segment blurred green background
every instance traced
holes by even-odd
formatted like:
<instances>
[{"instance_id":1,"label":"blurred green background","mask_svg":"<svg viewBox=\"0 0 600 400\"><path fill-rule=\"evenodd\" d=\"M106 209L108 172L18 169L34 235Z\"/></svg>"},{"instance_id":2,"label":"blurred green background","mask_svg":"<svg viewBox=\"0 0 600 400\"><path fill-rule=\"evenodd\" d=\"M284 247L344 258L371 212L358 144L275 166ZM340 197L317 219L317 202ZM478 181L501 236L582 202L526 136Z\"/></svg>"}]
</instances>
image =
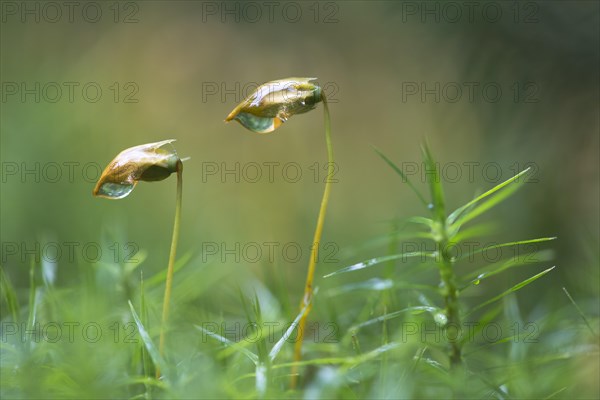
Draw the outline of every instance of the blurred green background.
<instances>
[{"instance_id":1,"label":"blurred green background","mask_svg":"<svg viewBox=\"0 0 600 400\"><path fill-rule=\"evenodd\" d=\"M491 242L557 235L554 272L518 296L523 309L572 307L560 289L565 286L590 316L597 318L599 309L599 2L477 2L471 15L462 2L449 9L445 2L280 2L271 15L265 3L172 1L143 2L100 2L83 12L85 1L75 8L71 22L66 6L59 2L61 17L41 2L3 2L1 32L1 217L2 265L25 302L30 258L23 250L50 242L60 243L63 253L56 265L56 286L68 285L79 280L82 245L99 242L106 262L115 254L107 247L115 241L120 249L132 241L147 258L143 265L145 277L165 269L174 211L175 179L140 186L125 200L113 201L91 197L98 170L82 168L90 162L103 168L121 149L174 137L178 155L192 158L185 162L183 216L179 253L202 259L203 243L299 243L304 250L301 261L288 263L278 251L273 262L265 255L257 262L218 260L219 280L214 288L212 308L236 309L238 300L232 288L251 276L268 284L275 269L285 289L281 300L295 305L301 297L308 254L323 188L324 169L315 183L311 165L326 166L322 108L293 118L273 134L259 136L223 119L247 93L243 89L266 81L293 76L317 76L331 100L332 134L338 168L322 240L336 244L336 262L319 264L317 284L325 290L339 284L319 277L354 262L383 254L381 249L363 248L364 243L391 230L392 220L426 213L406 184L372 151L373 144L398 163L415 163L421 168L420 144L426 137L441 166L460 164L462 175L444 182L450 208L458 207L495 183L495 169L484 171L483 166L495 162L503 180L529 165L534 165L537 179L488 216L502 224ZM265 166L260 180L206 174L208 167L229 168L264 162L298 163L303 177L292 184L276 166L273 182L269 182ZM531 274L531 270L511 272L491 285L494 292ZM67 259L65 242L80 242L77 261ZM103 90L98 102L89 101L96 86ZM471 180L467 163L479 163ZM71 100L65 82L76 82ZM22 175L24 169L39 169L39 182L34 173ZM74 162L72 180L64 163ZM57 180L53 162L61 166ZM412 179L424 189L418 174ZM55 95L55 82L63 91ZM469 99L468 86L475 88Z\"/></svg>"},{"instance_id":2,"label":"blurred green background","mask_svg":"<svg viewBox=\"0 0 600 400\"><path fill-rule=\"evenodd\" d=\"M493 186L497 168L483 169L489 163L498 163L504 180L529 163L535 163L538 180L500 209L505 229L515 238L545 235L558 235L556 284L567 282L591 293L598 288L598 3L551 2L522 10L533 21L516 23L513 5L498 3L503 15L495 24L491 7L484 17L481 4L470 18L465 8L458 24L449 8L422 15L427 3L361 2L319 3L320 14L315 24L315 4L296 3L303 15L295 24L294 8L275 7L271 24L267 6L259 4L260 15L242 3L154 1L119 5L99 3L102 16L96 24L93 9L75 8L72 24L65 7L58 22L52 23L53 10L38 4L40 23L35 22L36 14L21 16L26 3L17 3L17 14L4 14L2 26L2 82L19 84L16 95L5 92L2 104L2 242L25 242L30 248L45 234L58 243L98 241L103 231L119 225L129 240L148 250L160 270L167 255L173 214L175 179L138 187L128 199L116 202L92 198L91 191L98 173L121 149L173 137L179 156L192 158L185 163L184 214L180 251L196 248L202 242L310 242L323 186L314 182L313 163L326 163L321 109L294 119L272 135L251 134L236 123L227 125L222 121L252 85L287 76L316 76L329 89L339 182L334 185L324 238L345 249L389 229L385 221L424 212L408 189L369 147L375 145L397 162L421 163L419 145L426 136L442 166L458 162L462 176L449 169L446 186L451 205L458 206L472 197L475 192ZM254 171L221 177L222 167L233 168L238 162L241 170L251 162L261 165L262 178L256 183L251 182ZM291 293L299 293L303 282L304 262L285 272ZM26 276L19 256L7 256L6 267L17 281ZM302 178L294 184L283 176L283 166L290 161L301 165ZM486 83L500 86L502 93L495 102L487 101L481 89ZM100 86L103 95L93 104L82 89L91 82ZM73 265L60 265L58 279L68 279ZM271 184L265 162L279 162ZM516 103L514 83L523 88L530 82L536 86L524 89ZM63 89L56 103L49 102L57 96L49 83L57 83ZM39 82L38 95L22 93L22 82L31 90ZM473 101L469 100L466 82L476 82ZM458 101L454 102L453 84L464 89ZM71 103L65 82L76 82ZM468 162L479 162L470 181ZM421 95L420 84L438 94ZM418 84L417 95L402 91ZM216 165L218 173L210 176L207 169ZM73 162L73 180L65 163ZM27 167L39 172L21 176ZM586 247L592 251L592 259L585 259ZM125 103L127 93L138 103ZM120 90L115 103L115 81Z\"/></svg>"}]
</instances>

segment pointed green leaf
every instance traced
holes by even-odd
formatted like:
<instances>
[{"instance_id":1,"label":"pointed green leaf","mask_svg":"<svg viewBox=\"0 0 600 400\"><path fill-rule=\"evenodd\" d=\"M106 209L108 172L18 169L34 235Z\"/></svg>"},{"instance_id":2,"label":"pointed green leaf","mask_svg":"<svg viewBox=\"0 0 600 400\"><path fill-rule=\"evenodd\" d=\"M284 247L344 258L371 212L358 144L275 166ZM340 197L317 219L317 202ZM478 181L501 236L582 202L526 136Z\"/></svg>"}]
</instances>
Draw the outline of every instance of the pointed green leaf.
<instances>
[{"instance_id":1,"label":"pointed green leaf","mask_svg":"<svg viewBox=\"0 0 600 400\"><path fill-rule=\"evenodd\" d=\"M325 275L324 278L326 278L343 273L359 270L371 267L375 265L389 261L405 258L423 257L432 258L436 257L436 253L432 252L407 252L409 253L404 253L392 255L373 258L341 269L332 273Z\"/></svg>"},{"instance_id":2,"label":"pointed green leaf","mask_svg":"<svg viewBox=\"0 0 600 400\"><path fill-rule=\"evenodd\" d=\"M166 280L166 276L167 272L165 268L162 271L154 275L146 280L146 286L150 288L157 285L162 284ZM193 255L193 251L188 251L181 256L174 264L174 274L185 266L189 262Z\"/></svg>"},{"instance_id":3,"label":"pointed green leaf","mask_svg":"<svg viewBox=\"0 0 600 400\"><path fill-rule=\"evenodd\" d=\"M509 289L502 293L480 304L467 313L466 316L467 316L480 309L488 305L501 299L507 295L511 293L515 292L531 283L545 275L552 270L557 266L553 266L515 285Z\"/></svg>"},{"instance_id":4,"label":"pointed green leaf","mask_svg":"<svg viewBox=\"0 0 600 400\"><path fill-rule=\"evenodd\" d=\"M517 246L527 244L538 243L550 241L557 239L557 237L548 237L544 238L541 238L509 242L491 245L487 245L478 249L460 256L457 260L468 259L472 257L485 251L507 247Z\"/></svg>"},{"instance_id":5,"label":"pointed green leaf","mask_svg":"<svg viewBox=\"0 0 600 400\"><path fill-rule=\"evenodd\" d=\"M289 368L293 366L323 365L340 364L352 368L353 368L362 363L367 362L387 352L395 349L399 347L401 343L393 342L378 347L366 353L351 357L333 357L319 358L295 362L281 363L273 366L272 368L275 369Z\"/></svg>"},{"instance_id":6,"label":"pointed green leaf","mask_svg":"<svg viewBox=\"0 0 600 400\"><path fill-rule=\"evenodd\" d=\"M498 225L496 222L489 222L487 223L480 223L463 229L454 235L451 239L452 243L459 243L468 239L476 237L488 236L496 230Z\"/></svg>"},{"instance_id":7,"label":"pointed green leaf","mask_svg":"<svg viewBox=\"0 0 600 400\"><path fill-rule=\"evenodd\" d=\"M27 324L29 328L33 329L34 325L36 321L37 309L37 303L36 298L37 288L35 282L35 262L32 258L30 265L29 278L29 305Z\"/></svg>"},{"instance_id":8,"label":"pointed green leaf","mask_svg":"<svg viewBox=\"0 0 600 400\"><path fill-rule=\"evenodd\" d=\"M368 280L360 282L345 285L331 289L327 293L328 297L330 296L334 296L358 290L363 290L380 291L389 289L394 287L394 281L387 279L373 278Z\"/></svg>"},{"instance_id":9,"label":"pointed green leaf","mask_svg":"<svg viewBox=\"0 0 600 400\"><path fill-rule=\"evenodd\" d=\"M313 296L317 293L316 289L308 302L303 308L289 327L279 340L278 340L269 353L269 358L272 363L281 350L284 344L289 338L295 329L306 312L312 301Z\"/></svg>"},{"instance_id":10,"label":"pointed green leaf","mask_svg":"<svg viewBox=\"0 0 600 400\"><path fill-rule=\"evenodd\" d=\"M442 311L439 308L430 306L412 306L414 307L409 307L374 318L358 324L354 325L348 329L349 332L353 332L357 331L362 328L376 323L386 321L398 317L403 314L407 312L415 312L420 313L425 312L429 312L432 314Z\"/></svg>"},{"instance_id":11,"label":"pointed green leaf","mask_svg":"<svg viewBox=\"0 0 600 400\"><path fill-rule=\"evenodd\" d=\"M581 309L571 296L567 289L564 287L562 288L565 294L573 305L587 326L590 331L594 336L596 335L594 330L585 315Z\"/></svg>"},{"instance_id":12,"label":"pointed green leaf","mask_svg":"<svg viewBox=\"0 0 600 400\"><path fill-rule=\"evenodd\" d=\"M417 196L422 203L427 207L428 203L422 195L418 190L412 183L400 168L392 161L377 148L372 146L375 151L393 170L401 176L403 182L407 183L408 185L413 191Z\"/></svg>"},{"instance_id":13,"label":"pointed green leaf","mask_svg":"<svg viewBox=\"0 0 600 400\"><path fill-rule=\"evenodd\" d=\"M531 260L531 254L527 254L510 258L502 262L484 266L469 274L464 279L469 282L467 287L479 284L481 280L483 280L512 268L527 265L531 265L536 263L549 261L553 258L554 252L550 250L547 250L536 253L536 260ZM466 289L464 288L460 290Z\"/></svg>"},{"instance_id":14,"label":"pointed green leaf","mask_svg":"<svg viewBox=\"0 0 600 400\"><path fill-rule=\"evenodd\" d=\"M456 223L460 226L466 222L465 220L459 224L457 222L459 218L463 219L471 213L473 212L475 204L497 192L514 182L518 184L513 186L509 194L504 196L502 199L506 198L511 194L525 182L525 178L519 182L519 178L528 173L531 168L527 168L518 174L501 183L467 203L466 205L460 207L450 214L447 220L448 224L453 225ZM496 201L482 211L478 211L478 215L500 201ZM472 216L469 220L473 218Z\"/></svg>"},{"instance_id":15,"label":"pointed green leaf","mask_svg":"<svg viewBox=\"0 0 600 400\"><path fill-rule=\"evenodd\" d=\"M426 167L425 176L429 186L433 205L433 213L435 216L436 221L443 221L445 218L445 197L437 165L432 156L429 148L427 142L423 142L421 146L422 152Z\"/></svg>"},{"instance_id":16,"label":"pointed green leaf","mask_svg":"<svg viewBox=\"0 0 600 400\"><path fill-rule=\"evenodd\" d=\"M268 381L267 370L267 366L262 363L258 363L255 369L255 387L258 394L260 398L264 398L267 388Z\"/></svg>"},{"instance_id":17,"label":"pointed green leaf","mask_svg":"<svg viewBox=\"0 0 600 400\"><path fill-rule=\"evenodd\" d=\"M149 334L142 323L135 310L131 301L128 301L129 306L133 317L137 326L139 334L156 368L157 368L162 372L165 377L170 377L170 372L167 365L159 353L158 349L153 342Z\"/></svg>"},{"instance_id":18,"label":"pointed green leaf","mask_svg":"<svg viewBox=\"0 0 600 400\"><path fill-rule=\"evenodd\" d=\"M5 273L1 265L0 266L0 288L3 293L3 297L5 300L12 317L14 323L19 323L19 305L17 296L15 291L8 277Z\"/></svg>"},{"instance_id":19,"label":"pointed green leaf","mask_svg":"<svg viewBox=\"0 0 600 400\"><path fill-rule=\"evenodd\" d=\"M411 222L412 223L425 225L427 228L431 229L432 225L433 227L434 222L432 219L420 216L415 216L407 219L407 222Z\"/></svg>"},{"instance_id":20,"label":"pointed green leaf","mask_svg":"<svg viewBox=\"0 0 600 400\"><path fill-rule=\"evenodd\" d=\"M509 187L505 190L486 200L466 212L453 224L451 226L449 230L454 233L458 232L461 226L477 217L502 202L516 192L520 188L522 184L516 184Z\"/></svg>"},{"instance_id":21,"label":"pointed green leaf","mask_svg":"<svg viewBox=\"0 0 600 400\"><path fill-rule=\"evenodd\" d=\"M418 239L431 239L431 235L430 232L406 232L396 231L376 236L371 239L358 244L355 246L350 246L340 249L340 258L346 260L356 256L374 248L381 247L388 245L392 242L397 243L403 241Z\"/></svg>"},{"instance_id":22,"label":"pointed green leaf","mask_svg":"<svg viewBox=\"0 0 600 400\"><path fill-rule=\"evenodd\" d=\"M143 271L140 270L140 310L142 322L142 325L148 326L148 312L145 297L144 282L143 275ZM144 345L141 349L142 363L143 371L145 376L150 377L152 376L152 366L148 351ZM150 385L146 384L146 390L148 393L150 389Z\"/></svg>"},{"instance_id":23,"label":"pointed green leaf","mask_svg":"<svg viewBox=\"0 0 600 400\"><path fill-rule=\"evenodd\" d=\"M256 354L241 346L237 346L237 343L233 342L226 338L214 332L208 330L198 325L194 325L195 328L201 331L207 335L215 339L223 344L227 347L232 347L241 352L257 366L259 362L259 358Z\"/></svg>"}]
</instances>

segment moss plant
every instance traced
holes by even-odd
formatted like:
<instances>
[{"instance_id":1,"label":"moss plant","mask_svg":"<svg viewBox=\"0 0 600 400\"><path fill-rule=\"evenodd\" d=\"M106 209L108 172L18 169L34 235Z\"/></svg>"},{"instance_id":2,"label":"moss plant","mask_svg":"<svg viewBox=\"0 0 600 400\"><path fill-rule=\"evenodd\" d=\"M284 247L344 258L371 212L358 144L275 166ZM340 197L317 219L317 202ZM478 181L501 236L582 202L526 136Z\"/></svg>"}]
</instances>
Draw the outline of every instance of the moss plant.
<instances>
[{"instance_id":1,"label":"moss plant","mask_svg":"<svg viewBox=\"0 0 600 400\"><path fill-rule=\"evenodd\" d=\"M327 207L331 190L331 178L334 173L334 157L331 136L330 115L327 100L321 88L312 82L317 78L288 78L265 83L257 88L250 96L241 103L227 116L226 121L236 120L246 128L258 133L270 133L279 127L293 115L307 112L315 108L317 103L322 101L324 106L324 119L325 135L328 158L328 172L311 249L303 298L300 303L299 310L305 310L300 320L294 354L294 358L297 363L301 360L302 349L306 319L311 309L310 305L314 289L313 285L319 246L321 239ZM296 387L298 374L296 363L292 371L292 388Z\"/></svg>"},{"instance_id":2,"label":"moss plant","mask_svg":"<svg viewBox=\"0 0 600 400\"><path fill-rule=\"evenodd\" d=\"M479 285L481 281L489 278L510 268L521 266L531 262L529 257L518 257L502 262L493 262L467 274L459 274L461 262L481 252L481 248L458 256L452 251L466 240L473 240L474 232L478 232L478 228L462 229L464 225L507 198L526 182L528 170L523 171L479 196L448 214L446 210L445 198L437 165L434 160L427 145L423 143L422 150L431 199L430 203L410 181L401 169L377 149L376 152L396 171L415 193L430 213L429 217L410 217L409 222L425 228L425 232L419 231L413 236L427 238L435 244L434 250L417 251L378 257L347 267L325 276L326 277L367 268L378 264L413 258L419 258L433 261L438 268L440 280L438 291L443 303L440 307L435 307L425 302L422 306L410 307L384 315L379 318L383 321L398 317L405 312L430 312L437 325L444 329L460 329L463 318L495 302L533 282L551 271L554 267L549 268L517 284L498 295L485 300L470 310L465 310L466 304L460 301L460 295L471 287ZM459 335L445 334L449 368L455 370L463 364L463 338ZM543 242L556 239L549 237L504 243L491 246L496 249ZM538 261L546 261L540 251ZM372 321L367 321L360 326L369 325Z\"/></svg>"},{"instance_id":3,"label":"moss plant","mask_svg":"<svg viewBox=\"0 0 600 400\"><path fill-rule=\"evenodd\" d=\"M175 259L180 227L182 198L182 182L183 164L181 160L173 149L165 150L164 146L175 141L172 139L159 142L146 144L127 149L118 154L105 169L95 187L93 193L96 196L112 199L122 199L131 193L139 181L162 181L175 172L177 176L177 186L175 215L171 245L167 271L162 313L159 344L159 353L161 357L164 353L166 330L168 318ZM160 378L160 369L156 367L156 376Z\"/></svg>"}]
</instances>

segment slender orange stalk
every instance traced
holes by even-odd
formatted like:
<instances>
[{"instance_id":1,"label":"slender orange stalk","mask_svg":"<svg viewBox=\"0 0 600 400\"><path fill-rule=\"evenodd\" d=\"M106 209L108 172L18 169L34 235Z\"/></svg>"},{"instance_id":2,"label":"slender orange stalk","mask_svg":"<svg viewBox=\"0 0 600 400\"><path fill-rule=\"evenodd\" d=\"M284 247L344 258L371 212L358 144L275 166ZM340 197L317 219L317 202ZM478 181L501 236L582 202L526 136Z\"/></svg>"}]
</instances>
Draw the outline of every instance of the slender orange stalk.
<instances>
[{"instance_id":1,"label":"slender orange stalk","mask_svg":"<svg viewBox=\"0 0 600 400\"><path fill-rule=\"evenodd\" d=\"M326 142L328 154L328 163L327 176L316 227L312 244L303 299L300 304L300 310L307 308L299 323L298 328L298 333L294 351L294 361L299 362L302 358L302 348L307 317L312 307L310 300L313 293L313 287L314 275L318 258L318 251L320 244L325 217L331 189L332 178L334 173L334 158L331 140L330 114L327 101L324 92L322 98L324 107L325 129ZM298 380L298 364L293 364L291 376L291 388L293 389L297 386Z\"/></svg>"},{"instance_id":2,"label":"slender orange stalk","mask_svg":"<svg viewBox=\"0 0 600 400\"><path fill-rule=\"evenodd\" d=\"M260 86L242 102L226 117L225 121L237 120L244 127L257 133L263 134L273 132L293 115L305 113L315 108L318 102L323 101L325 117L325 132L328 155L327 178L311 249L304 294L299 307L302 314L298 327L298 332L294 358L296 362L301 361L302 347L306 319L310 311L314 277L325 216L331 189L332 177L334 173L334 161L330 130L330 115L327 101L322 89L314 83L317 78L288 78L268 82ZM297 383L298 367L295 363L292 370L292 376L291 387L295 387Z\"/></svg>"}]
</instances>

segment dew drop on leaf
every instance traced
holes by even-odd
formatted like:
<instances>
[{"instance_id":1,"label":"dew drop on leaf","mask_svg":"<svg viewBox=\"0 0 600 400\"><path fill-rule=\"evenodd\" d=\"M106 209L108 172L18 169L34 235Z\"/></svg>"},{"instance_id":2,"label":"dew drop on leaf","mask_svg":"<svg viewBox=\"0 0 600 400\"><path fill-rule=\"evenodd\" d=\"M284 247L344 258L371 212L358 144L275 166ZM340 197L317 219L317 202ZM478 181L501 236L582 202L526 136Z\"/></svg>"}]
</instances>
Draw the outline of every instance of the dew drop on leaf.
<instances>
[{"instance_id":1,"label":"dew drop on leaf","mask_svg":"<svg viewBox=\"0 0 600 400\"><path fill-rule=\"evenodd\" d=\"M447 324L448 320L447 316L444 313L440 312L439 312L434 315L434 321L440 326L444 326Z\"/></svg>"}]
</instances>

